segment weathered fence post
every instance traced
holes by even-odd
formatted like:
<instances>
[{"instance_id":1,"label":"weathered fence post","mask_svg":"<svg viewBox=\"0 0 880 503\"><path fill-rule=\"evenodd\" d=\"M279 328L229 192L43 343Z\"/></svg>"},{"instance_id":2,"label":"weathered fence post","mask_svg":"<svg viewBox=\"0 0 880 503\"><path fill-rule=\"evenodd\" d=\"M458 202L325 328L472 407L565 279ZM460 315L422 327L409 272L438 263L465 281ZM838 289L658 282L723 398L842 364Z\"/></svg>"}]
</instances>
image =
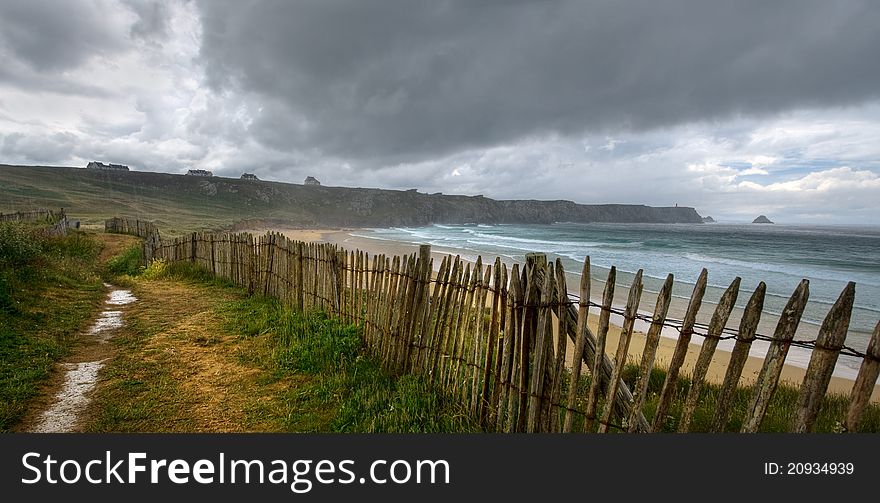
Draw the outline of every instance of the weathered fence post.
<instances>
[{"instance_id":1,"label":"weathered fence post","mask_svg":"<svg viewBox=\"0 0 880 503\"><path fill-rule=\"evenodd\" d=\"M552 324L551 313L552 309L550 304L554 297L554 272L552 268L548 268L545 274L543 286L530 304L539 306L537 320L537 335L534 346L534 358L529 389L527 431L531 433L538 431L539 423L541 417L543 397L545 393L545 369L548 359L548 352L552 352Z\"/></svg>"},{"instance_id":2,"label":"weathered fence post","mask_svg":"<svg viewBox=\"0 0 880 503\"><path fill-rule=\"evenodd\" d=\"M873 389L880 373L880 322L879 320L874 329L858 374L852 389L850 405L844 423L844 431L853 432L858 431L859 423L865 408L870 401Z\"/></svg>"},{"instance_id":3,"label":"weathered fence post","mask_svg":"<svg viewBox=\"0 0 880 503\"><path fill-rule=\"evenodd\" d=\"M295 304L299 312L304 312L304 290L305 286L304 281L304 266L303 253L304 243L297 240L295 247Z\"/></svg>"},{"instance_id":4,"label":"weathered fence post","mask_svg":"<svg viewBox=\"0 0 880 503\"><path fill-rule=\"evenodd\" d=\"M479 412L480 424L486 425L488 414L496 410L495 406L501 383L500 378L502 361L500 346L496 348L501 342L500 328L501 324L501 314L504 310L501 294L503 288L502 281L502 264L500 258L496 256L495 265L493 271L494 275L492 283L492 306L489 323L482 382L482 388L480 393L481 401ZM490 386L490 381L494 381Z\"/></svg>"},{"instance_id":5,"label":"weathered fence post","mask_svg":"<svg viewBox=\"0 0 880 503\"><path fill-rule=\"evenodd\" d=\"M694 324L706 289L708 272L704 267L697 280L681 327L681 331L667 371L652 425L652 432L662 431L669 408L672 402L680 369L684 362L693 331Z\"/></svg>"},{"instance_id":6,"label":"weathered fence post","mask_svg":"<svg viewBox=\"0 0 880 503\"><path fill-rule=\"evenodd\" d=\"M742 278L736 277L722 296L710 321L707 334L702 343L701 349L691 379L691 385L686 400L685 406L678 427L678 432L685 433L689 430L693 415L697 406L707 372L719 340L729 317L735 304Z\"/></svg>"},{"instance_id":7,"label":"weathered fence post","mask_svg":"<svg viewBox=\"0 0 880 503\"><path fill-rule=\"evenodd\" d=\"M797 405L797 411L794 423L793 431L797 433L807 432L811 430L828 387L839 353L843 346L849 326L855 295L855 283L849 282L835 303L822 323L810 361L800 389Z\"/></svg>"},{"instance_id":8,"label":"weathered fence post","mask_svg":"<svg viewBox=\"0 0 880 503\"><path fill-rule=\"evenodd\" d=\"M621 376L626 363L636 315L643 288L642 281L643 270L639 269L629 289L629 294L624 316L624 322L620 334L613 369L606 394L606 401L598 427L598 433L607 433L621 381Z\"/></svg>"},{"instance_id":9,"label":"weathered fence post","mask_svg":"<svg viewBox=\"0 0 880 503\"><path fill-rule=\"evenodd\" d=\"M527 409L529 405L529 393L530 355L535 344L534 339L537 329L537 304L539 300L540 291L537 281L537 270L546 271L546 255L538 253L531 253L526 255L526 262L523 272L524 279L523 284L525 296L523 306L520 347L519 387L520 393L519 410L517 414L517 423L515 431L522 432L526 430L527 416Z\"/></svg>"},{"instance_id":10,"label":"weathered fence post","mask_svg":"<svg viewBox=\"0 0 880 503\"><path fill-rule=\"evenodd\" d=\"M612 305L616 280L616 267L612 266L609 271L604 290L602 304L600 312L596 337L596 345L593 356L592 376L588 393L585 414L584 431L592 432L595 424L597 404L602 390L602 380L600 371L605 358L605 350L607 335L610 323L610 312Z\"/></svg>"},{"instance_id":11,"label":"weathered fence post","mask_svg":"<svg viewBox=\"0 0 880 503\"><path fill-rule=\"evenodd\" d=\"M588 311L591 289L590 260L588 255L584 261L580 284L577 324L577 332L569 387L567 399L567 408L564 421L563 432L572 432L575 405L577 394L578 384L580 380L587 334ZM560 332L559 337L565 337Z\"/></svg>"},{"instance_id":12,"label":"weathered fence post","mask_svg":"<svg viewBox=\"0 0 880 503\"><path fill-rule=\"evenodd\" d=\"M755 392L749 406L741 431L745 433L756 432L759 428L777 386L791 342L793 338L805 307L809 296L809 280L803 279L789 300L780 317L773 337L774 341L769 348L760 373L755 385Z\"/></svg>"},{"instance_id":13,"label":"weathered fence post","mask_svg":"<svg viewBox=\"0 0 880 503\"><path fill-rule=\"evenodd\" d=\"M565 374L565 360L568 344L568 330L569 302L566 278L561 259L557 258L555 262L556 270L556 286L552 303L556 303L554 311L557 317L556 324L556 357L552 371L552 384L549 402L550 410L550 431L561 431L560 415L562 387Z\"/></svg>"},{"instance_id":14,"label":"weathered fence post","mask_svg":"<svg viewBox=\"0 0 880 503\"><path fill-rule=\"evenodd\" d=\"M760 282L750 299L742 315L737 335L737 340L731 353L724 379L716 403L715 415L711 432L717 432L724 431L728 418L728 412L733 395L737 388L752 343L756 336L757 327L761 316L766 288L765 282Z\"/></svg>"},{"instance_id":15,"label":"weathered fence post","mask_svg":"<svg viewBox=\"0 0 880 503\"><path fill-rule=\"evenodd\" d=\"M646 397L649 383L654 364L662 330L671 301L673 282L673 275L669 273L657 298L653 317L647 335L638 374L638 380L633 391L633 406L628 421L628 432L638 432L637 414L640 414Z\"/></svg>"},{"instance_id":16,"label":"weathered fence post","mask_svg":"<svg viewBox=\"0 0 880 503\"><path fill-rule=\"evenodd\" d=\"M505 379L505 385L502 390L503 396L499 402L498 421L500 429L509 432L514 432L518 420L515 416L518 410L517 402L518 396L515 392L514 383L518 383L518 369L520 361L518 357L518 351L521 345L521 321L522 301L523 297L519 264L514 264L511 273L507 310L508 310L504 338L504 360L502 370L502 375Z\"/></svg>"}]
</instances>

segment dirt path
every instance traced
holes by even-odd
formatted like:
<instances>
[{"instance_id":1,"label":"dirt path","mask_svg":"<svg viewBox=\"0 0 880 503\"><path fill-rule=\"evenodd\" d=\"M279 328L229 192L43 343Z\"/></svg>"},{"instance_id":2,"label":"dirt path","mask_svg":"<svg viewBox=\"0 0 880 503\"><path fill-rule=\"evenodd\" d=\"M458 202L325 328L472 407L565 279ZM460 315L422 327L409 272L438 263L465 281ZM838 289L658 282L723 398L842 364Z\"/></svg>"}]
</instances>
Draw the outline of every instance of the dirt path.
<instances>
[{"instance_id":1,"label":"dirt path","mask_svg":"<svg viewBox=\"0 0 880 503\"><path fill-rule=\"evenodd\" d=\"M104 283L107 293L100 312L89 327L80 334L71 354L56 365L55 370L41 387L41 394L31 402L28 413L17 427L16 431L41 432L71 432L79 429L84 417L83 413L89 402L90 395L96 384L99 371L107 360L113 356L113 348L108 342L124 324L124 314L126 306L137 300L128 290ZM94 235L103 245L97 261L102 265L110 258L121 253L128 247L138 242L137 238L131 236L107 234Z\"/></svg>"},{"instance_id":2,"label":"dirt path","mask_svg":"<svg viewBox=\"0 0 880 503\"><path fill-rule=\"evenodd\" d=\"M48 407L44 408L34 422L25 431L45 433L70 432L76 430L82 419L82 413L88 404L90 395L96 384L98 373L107 359L112 356L112 349L106 344L124 324L122 307L137 301L129 290L121 289L105 284L110 290L101 313L93 325L83 337L83 343L72 357L60 365L65 372L54 379L64 379L60 388L54 395Z\"/></svg>"},{"instance_id":3,"label":"dirt path","mask_svg":"<svg viewBox=\"0 0 880 503\"><path fill-rule=\"evenodd\" d=\"M244 431L279 431L281 419L288 413L283 395L300 377L283 379L269 375L261 364L266 352L266 338L244 338L224 327L223 307L226 302L239 299L241 295L229 290L179 281L138 279L131 288L140 301L131 305L126 315L127 322L112 342L118 349L114 359L102 370L94 400L87 413L86 431L108 432L113 431L237 432Z\"/></svg>"}]
</instances>

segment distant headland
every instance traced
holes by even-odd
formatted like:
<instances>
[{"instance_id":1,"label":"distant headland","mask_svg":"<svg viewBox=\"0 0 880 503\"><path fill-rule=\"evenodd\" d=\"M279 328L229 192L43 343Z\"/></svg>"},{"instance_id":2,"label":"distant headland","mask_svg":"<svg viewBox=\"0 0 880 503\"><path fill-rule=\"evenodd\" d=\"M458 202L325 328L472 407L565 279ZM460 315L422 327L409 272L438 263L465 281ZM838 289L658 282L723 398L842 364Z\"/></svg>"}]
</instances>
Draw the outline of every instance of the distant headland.
<instances>
[{"instance_id":1,"label":"distant headland","mask_svg":"<svg viewBox=\"0 0 880 503\"><path fill-rule=\"evenodd\" d=\"M102 215L104 206L109 216L137 212L140 207L148 208L154 218L167 210L169 220L179 220L184 215L203 215L199 222L240 222L252 220L305 227L316 226L359 227L418 226L449 223L520 223L550 224L556 222L645 223L702 223L703 219L694 208L685 206L657 207L627 204L581 204L565 200L497 200L479 195L472 196L422 193L415 189L395 190L333 186L334 180L322 180L331 186L247 180L206 175L196 176L139 171L104 170L67 167L48 167L0 165L0 201L14 209L22 207L63 207Z\"/></svg>"}]
</instances>

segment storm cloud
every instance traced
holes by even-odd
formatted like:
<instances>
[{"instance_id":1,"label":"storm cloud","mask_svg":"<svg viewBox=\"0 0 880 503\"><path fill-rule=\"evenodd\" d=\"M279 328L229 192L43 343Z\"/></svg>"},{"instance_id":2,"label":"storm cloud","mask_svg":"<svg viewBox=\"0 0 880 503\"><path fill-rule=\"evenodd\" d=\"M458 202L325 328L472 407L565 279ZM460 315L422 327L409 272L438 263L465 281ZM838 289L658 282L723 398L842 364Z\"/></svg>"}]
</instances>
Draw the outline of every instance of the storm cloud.
<instances>
[{"instance_id":1,"label":"storm cloud","mask_svg":"<svg viewBox=\"0 0 880 503\"><path fill-rule=\"evenodd\" d=\"M462 150L507 143L530 137L650 129L697 121L717 121L742 116L767 116L793 108L853 105L880 96L880 66L876 50L880 45L880 4L874 2L776 1L646 1L626 2L566 0L554 1L478 2L459 0L437 2L334 0L307 0L295 2L199 1L203 34L200 56L213 89L252 93L262 98L262 106L254 115L250 131L263 145L280 150L316 148L325 154L383 164L421 160Z\"/></svg>"},{"instance_id":2,"label":"storm cloud","mask_svg":"<svg viewBox=\"0 0 880 503\"><path fill-rule=\"evenodd\" d=\"M120 41L117 32L118 27L107 23L107 19L102 16L102 2L88 4L80 1L61 2L52 0L29 0L25 2L0 2L0 52L4 57L4 67L13 62L20 62L37 71L62 71L77 67L87 59L100 54L109 54L120 48Z\"/></svg>"},{"instance_id":3,"label":"storm cloud","mask_svg":"<svg viewBox=\"0 0 880 503\"><path fill-rule=\"evenodd\" d=\"M185 173L187 169L207 169L222 177L251 172L263 179L297 183L316 175L324 184L457 193L509 199L567 199L579 202L691 206L720 220L749 221L762 212L777 222L880 223L880 29L880 2L853 0L836 1L606 0L481 1L343 0L6 0L0 6L0 163L82 165L91 160L123 163L137 170Z\"/></svg>"}]
</instances>

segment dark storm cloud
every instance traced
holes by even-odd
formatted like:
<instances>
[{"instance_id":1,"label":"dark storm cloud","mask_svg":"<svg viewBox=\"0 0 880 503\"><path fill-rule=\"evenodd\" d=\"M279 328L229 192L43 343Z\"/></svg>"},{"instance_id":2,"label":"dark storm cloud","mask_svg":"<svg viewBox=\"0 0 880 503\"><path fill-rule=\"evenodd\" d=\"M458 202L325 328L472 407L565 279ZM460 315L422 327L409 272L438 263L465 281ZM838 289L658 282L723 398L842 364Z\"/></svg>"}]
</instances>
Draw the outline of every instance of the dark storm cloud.
<instances>
[{"instance_id":1,"label":"dark storm cloud","mask_svg":"<svg viewBox=\"0 0 880 503\"><path fill-rule=\"evenodd\" d=\"M305 0L294 2L200 1L203 28L201 55L210 84L217 90L238 90L257 95L263 103L249 131L265 145L286 151L310 146L330 155L390 162L417 159L534 136L651 128L693 121L723 119L738 115L764 115L795 108L848 105L879 97L880 75L877 52L880 42L880 2L774 1L549 1L486 2L466 0L426 1Z\"/></svg>"},{"instance_id":2,"label":"dark storm cloud","mask_svg":"<svg viewBox=\"0 0 880 503\"><path fill-rule=\"evenodd\" d=\"M107 20L93 2L40 0L13 0L0 2L0 54L24 63L33 70L44 72L65 70L77 67L89 57L102 53L112 52L118 42L109 34Z\"/></svg>"}]
</instances>

